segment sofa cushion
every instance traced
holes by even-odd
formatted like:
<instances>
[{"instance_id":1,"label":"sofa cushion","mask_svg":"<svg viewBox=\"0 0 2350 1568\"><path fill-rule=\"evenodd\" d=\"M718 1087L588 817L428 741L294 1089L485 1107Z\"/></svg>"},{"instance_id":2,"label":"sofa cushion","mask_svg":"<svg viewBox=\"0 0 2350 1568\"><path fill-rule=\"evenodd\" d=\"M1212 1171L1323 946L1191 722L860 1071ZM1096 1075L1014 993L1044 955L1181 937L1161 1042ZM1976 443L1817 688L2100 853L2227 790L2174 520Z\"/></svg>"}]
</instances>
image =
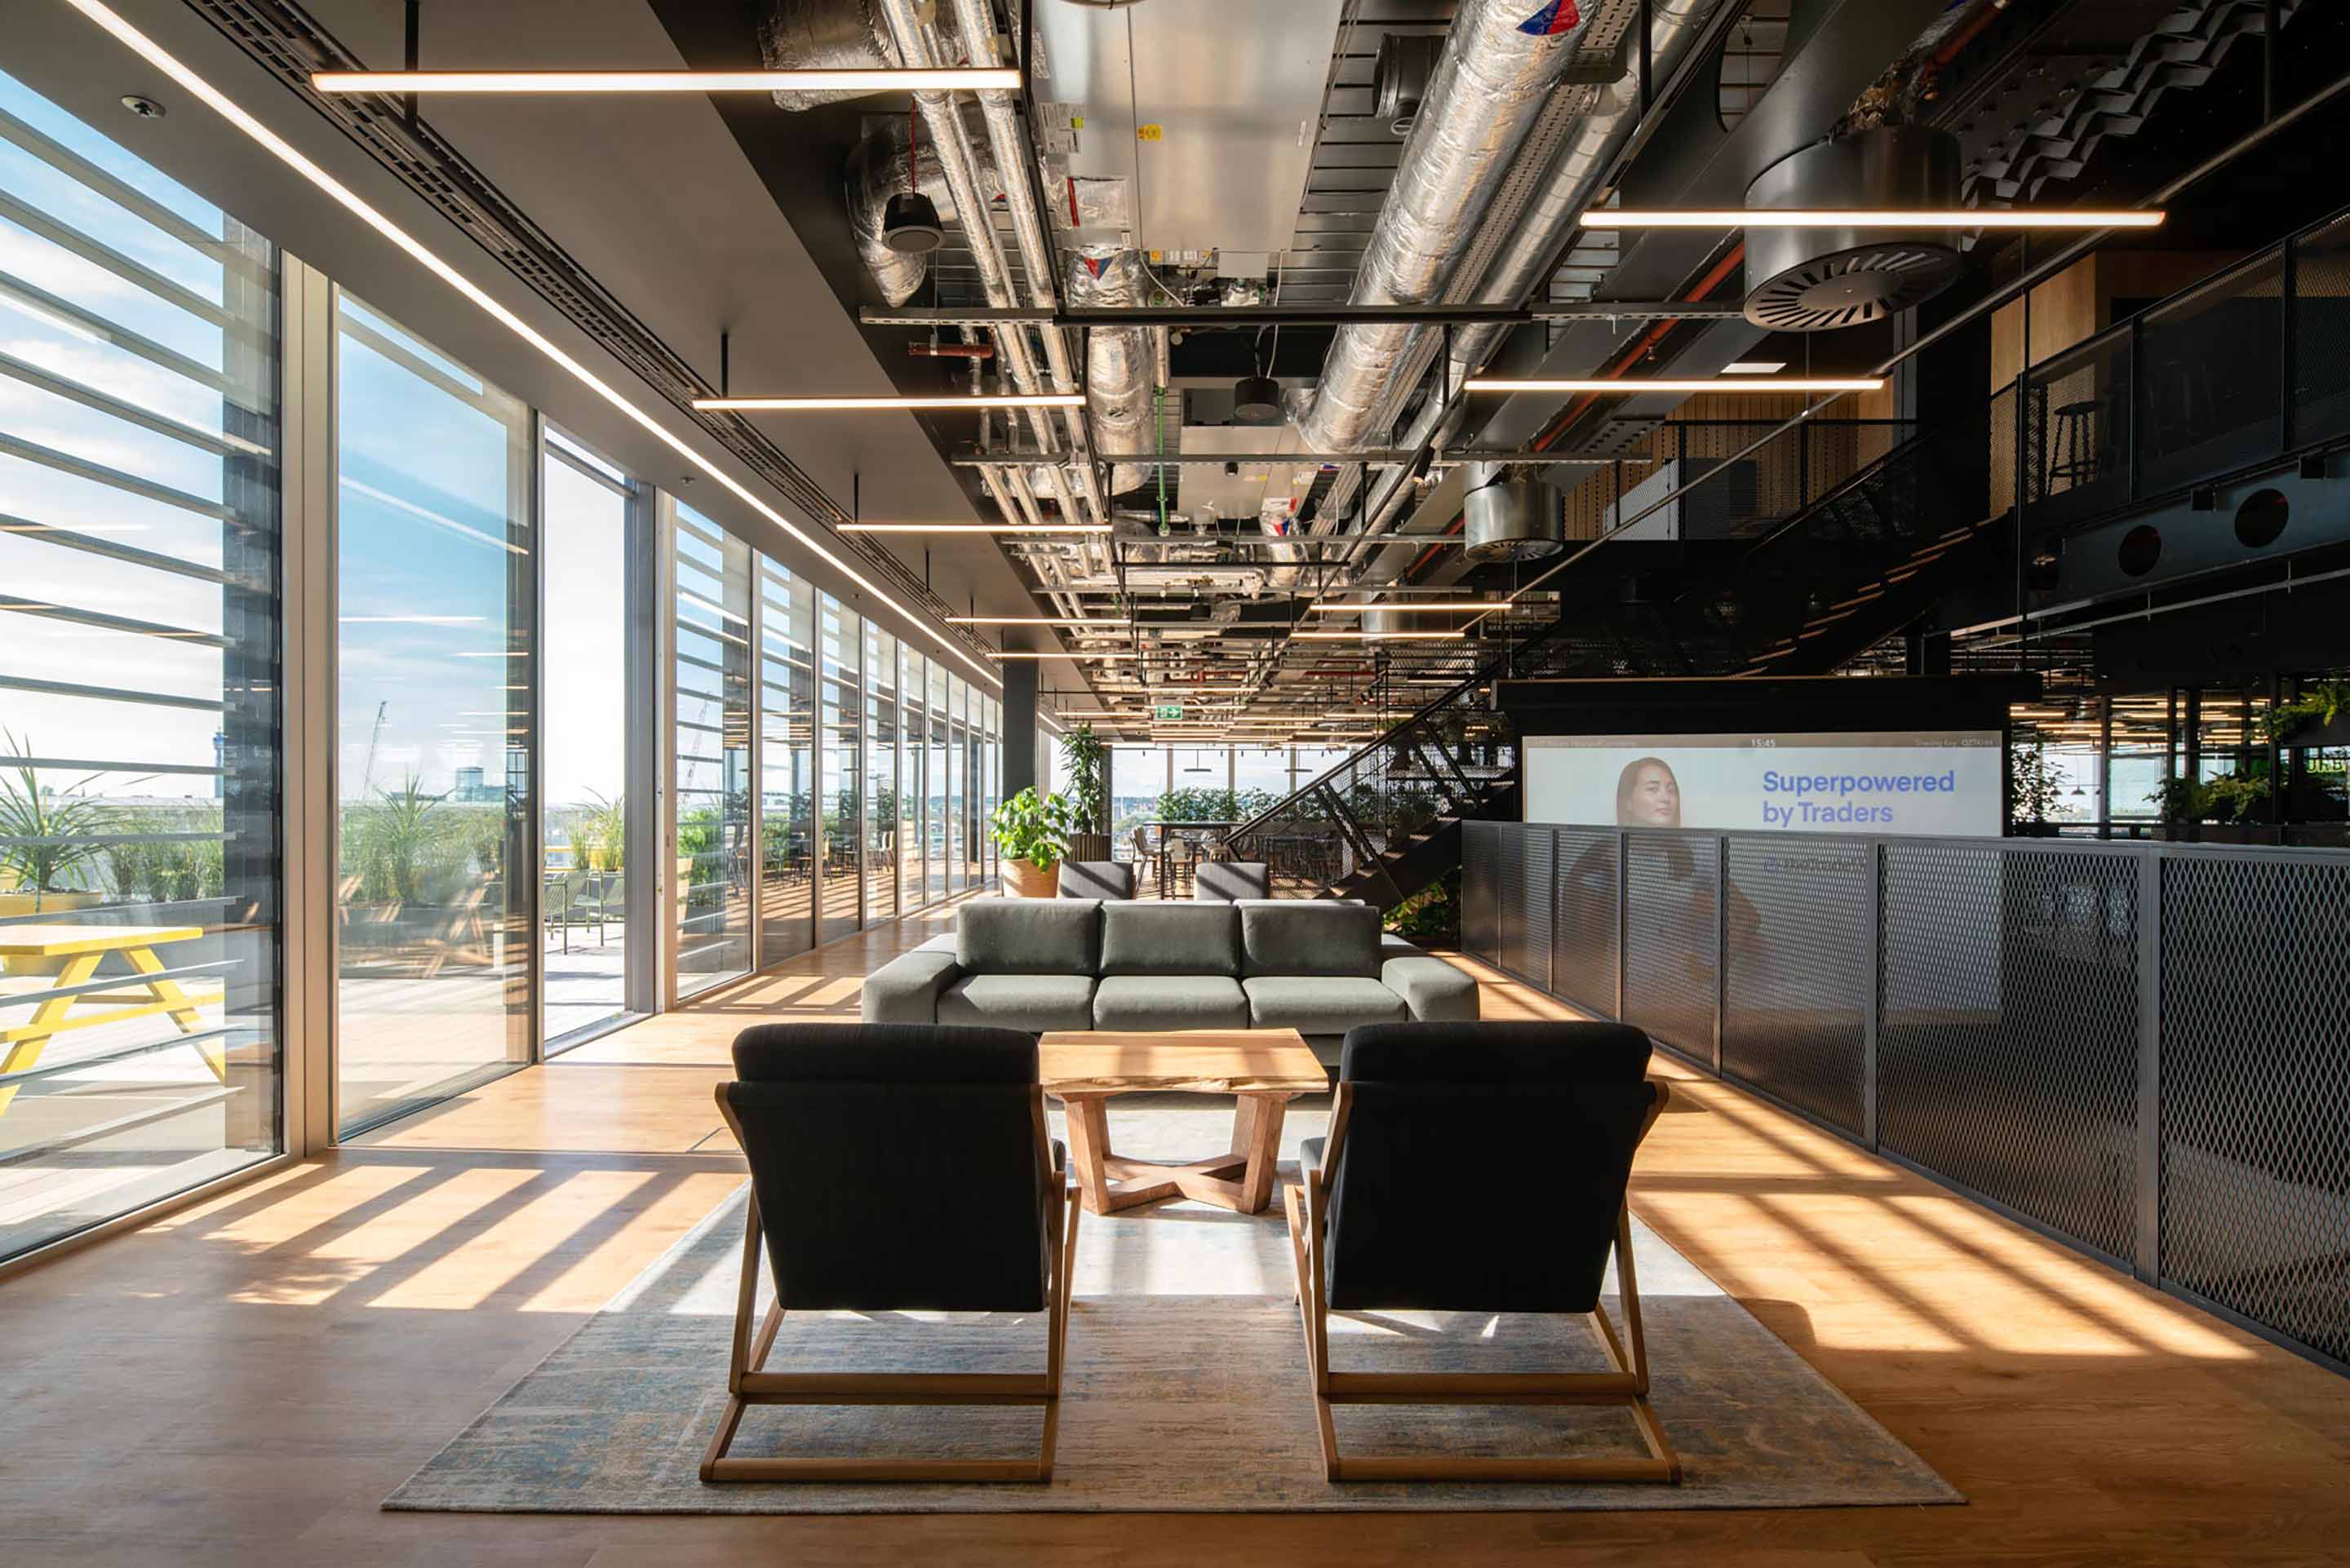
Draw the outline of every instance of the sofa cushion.
<instances>
[{"instance_id":1,"label":"sofa cushion","mask_svg":"<svg viewBox=\"0 0 2350 1568\"><path fill-rule=\"evenodd\" d=\"M1251 1025L1259 1028L1292 1028L1303 1034L1342 1033L1360 1024L1404 1021L1408 1013L1403 1000L1376 979L1347 976L1259 976L1241 981L1249 1002ZM948 1021L942 1002L940 1021Z\"/></svg>"},{"instance_id":2,"label":"sofa cushion","mask_svg":"<svg viewBox=\"0 0 2350 1568\"><path fill-rule=\"evenodd\" d=\"M1425 1023L1477 1021L1480 1016L1480 990L1477 981L1467 972L1432 956L1410 949L1399 953L1383 950L1388 955L1380 971L1381 981L1403 999L1413 1020Z\"/></svg>"},{"instance_id":3,"label":"sofa cushion","mask_svg":"<svg viewBox=\"0 0 2350 1568\"><path fill-rule=\"evenodd\" d=\"M1241 923L1243 976L1343 976L1376 980L1381 962L1379 911L1366 905L1344 905L1320 900L1244 900L1237 903Z\"/></svg>"},{"instance_id":4,"label":"sofa cushion","mask_svg":"<svg viewBox=\"0 0 2350 1568\"><path fill-rule=\"evenodd\" d=\"M972 974L1091 975L1097 972L1100 946L1101 903L1087 899L1032 899L985 898L968 901L957 909L956 957L961 968Z\"/></svg>"},{"instance_id":5,"label":"sofa cushion","mask_svg":"<svg viewBox=\"0 0 2350 1568\"><path fill-rule=\"evenodd\" d=\"M1095 981L1088 975L981 973L959 980L941 992L937 1003L937 1022L941 1024L976 1024L1041 1032L1051 1030L1088 1030L1094 1027L1092 1003Z\"/></svg>"},{"instance_id":6,"label":"sofa cushion","mask_svg":"<svg viewBox=\"0 0 2350 1568\"><path fill-rule=\"evenodd\" d=\"M1251 1020L1249 1002L1239 981L1226 975L1108 975L1098 981L1093 997L1093 1026L1098 1030L1164 1030L1248 1027Z\"/></svg>"},{"instance_id":7,"label":"sofa cushion","mask_svg":"<svg viewBox=\"0 0 2350 1568\"><path fill-rule=\"evenodd\" d=\"M861 988L860 1016L866 1023L934 1024L937 1021L937 1003L941 992L965 974L956 960L951 941L943 947L934 939L879 967L866 977Z\"/></svg>"},{"instance_id":8,"label":"sofa cushion","mask_svg":"<svg viewBox=\"0 0 2350 1568\"><path fill-rule=\"evenodd\" d=\"M1232 905L1217 903L1132 902L1103 905L1100 973L1104 975L1217 975L1237 978L1241 971L1239 922Z\"/></svg>"},{"instance_id":9,"label":"sofa cushion","mask_svg":"<svg viewBox=\"0 0 2350 1568\"><path fill-rule=\"evenodd\" d=\"M1059 865L1055 896L1062 898L1118 900L1132 899L1135 895L1134 867L1128 864L1106 860L1086 860L1064 859Z\"/></svg>"}]
</instances>

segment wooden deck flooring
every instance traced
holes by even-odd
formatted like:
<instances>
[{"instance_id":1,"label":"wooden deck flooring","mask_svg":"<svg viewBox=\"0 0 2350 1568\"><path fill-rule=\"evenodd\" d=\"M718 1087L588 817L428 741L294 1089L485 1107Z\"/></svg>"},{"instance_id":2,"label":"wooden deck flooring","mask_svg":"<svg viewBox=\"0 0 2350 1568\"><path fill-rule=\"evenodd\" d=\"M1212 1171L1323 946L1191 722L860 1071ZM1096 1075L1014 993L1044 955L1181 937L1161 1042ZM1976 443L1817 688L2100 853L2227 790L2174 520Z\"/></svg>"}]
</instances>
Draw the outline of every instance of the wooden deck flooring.
<instances>
[{"instance_id":1,"label":"wooden deck flooring","mask_svg":"<svg viewBox=\"0 0 2350 1568\"><path fill-rule=\"evenodd\" d=\"M608 1036L336 1151L1 1284L0 1560L21 1564L433 1564L688 1568L740 1563L1191 1565L1243 1560L1287 1568L1687 1563L1781 1568L1866 1564L2277 1563L2350 1561L2350 1384L2090 1262L1722 1085L1693 1082L1642 1153L1634 1205L1650 1224L1974 1500L1964 1509L1608 1514L643 1518L382 1514L377 1501L736 1184L743 1169L711 1102L733 1033L754 1019L855 1017L859 976L950 918L941 911L822 949L704 1005ZM1518 983L1476 966L1490 1017L1557 1015L1562 1009Z\"/></svg>"}]
</instances>

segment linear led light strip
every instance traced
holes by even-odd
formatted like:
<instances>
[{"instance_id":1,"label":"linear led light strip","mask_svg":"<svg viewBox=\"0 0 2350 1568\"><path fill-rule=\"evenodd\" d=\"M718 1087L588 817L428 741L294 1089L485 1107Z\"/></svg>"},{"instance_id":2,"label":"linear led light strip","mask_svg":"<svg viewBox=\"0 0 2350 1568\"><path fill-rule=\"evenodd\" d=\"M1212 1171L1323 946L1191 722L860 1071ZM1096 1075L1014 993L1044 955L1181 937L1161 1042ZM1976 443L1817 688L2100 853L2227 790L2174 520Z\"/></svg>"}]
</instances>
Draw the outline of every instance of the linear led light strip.
<instances>
[{"instance_id":1,"label":"linear led light strip","mask_svg":"<svg viewBox=\"0 0 2350 1568\"><path fill-rule=\"evenodd\" d=\"M1041 525L1004 524L920 524L889 523L869 524L854 522L838 525L838 532L846 534L956 534L1008 535L1038 537L1082 535L1106 535L1113 532L1113 524L1056 524Z\"/></svg>"},{"instance_id":2,"label":"linear led light strip","mask_svg":"<svg viewBox=\"0 0 2350 1568\"><path fill-rule=\"evenodd\" d=\"M1761 392L1771 391L1825 392L1871 391L1883 387L1882 378L1783 378L1742 374L1734 376L1694 379L1542 379L1471 378L1461 384L1467 392L1589 393L1633 396L1653 393L1694 393L1711 391Z\"/></svg>"},{"instance_id":3,"label":"linear led light strip","mask_svg":"<svg viewBox=\"0 0 2350 1568\"><path fill-rule=\"evenodd\" d=\"M518 95L582 93L684 93L803 91L1018 90L1022 85L1019 70L1008 67L941 67L708 71L674 69L561 70L364 71L312 73L311 83L320 92L344 94L374 92Z\"/></svg>"},{"instance_id":4,"label":"linear led light strip","mask_svg":"<svg viewBox=\"0 0 2350 1568\"><path fill-rule=\"evenodd\" d=\"M978 409L1081 408L1086 404L1082 393L1036 393L1033 394L825 396L754 396L692 399L691 406L698 410L804 412Z\"/></svg>"},{"instance_id":5,"label":"linear led light strip","mask_svg":"<svg viewBox=\"0 0 2350 1568\"><path fill-rule=\"evenodd\" d=\"M1728 227L1949 229L2147 229L2161 225L2168 214L2160 210L2048 210L1739 209L1662 210L1591 209L1580 214L1581 225L1587 228L1658 228L1715 229Z\"/></svg>"},{"instance_id":6,"label":"linear led light strip","mask_svg":"<svg viewBox=\"0 0 2350 1568\"><path fill-rule=\"evenodd\" d=\"M244 134L671 450L880 601L999 691L1002 684L993 672L856 570L594 374L456 269L258 120L215 87L98 0L65 0L130 51L165 73Z\"/></svg>"},{"instance_id":7,"label":"linear led light strip","mask_svg":"<svg viewBox=\"0 0 2350 1568\"><path fill-rule=\"evenodd\" d=\"M1513 601L1506 599L1424 602L1366 603L1315 603L1307 607L1314 612L1332 614L1353 614L1371 611L1419 613L1461 613L1514 608Z\"/></svg>"}]
</instances>

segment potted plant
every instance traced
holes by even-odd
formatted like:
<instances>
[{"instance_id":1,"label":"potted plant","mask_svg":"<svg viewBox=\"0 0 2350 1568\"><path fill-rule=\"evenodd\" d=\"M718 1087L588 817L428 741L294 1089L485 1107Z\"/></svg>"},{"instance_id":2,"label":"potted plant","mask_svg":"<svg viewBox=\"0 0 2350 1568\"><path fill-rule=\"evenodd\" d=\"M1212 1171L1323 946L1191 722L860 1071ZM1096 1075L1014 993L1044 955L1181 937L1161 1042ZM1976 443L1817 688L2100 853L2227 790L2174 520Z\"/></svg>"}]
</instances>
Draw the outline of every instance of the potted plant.
<instances>
[{"instance_id":1,"label":"potted plant","mask_svg":"<svg viewBox=\"0 0 2350 1568\"><path fill-rule=\"evenodd\" d=\"M1066 851L1073 811L1067 798L1056 793L1041 795L1031 786L1004 801L990 815L990 836L1000 851L1003 885L1012 897L1051 898L1057 894L1057 865Z\"/></svg>"},{"instance_id":2,"label":"potted plant","mask_svg":"<svg viewBox=\"0 0 2350 1568\"><path fill-rule=\"evenodd\" d=\"M68 886L100 859L100 846L88 841L109 826L104 808L95 799L72 793L59 794L45 789L29 762L0 777L0 885L10 889L0 897L0 916L50 913L88 907L104 901L99 892ZM31 739L19 742L13 733L0 731L0 741L16 756L33 755Z\"/></svg>"},{"instance_id":3,"label":"potted plant","mask_svg":"<svg viewBox=\"0 0 2350 1568\"><path fill-rule=\"evenodd\" d=\"M1088 723L1080 725L1062 740L1063 756L1068 770L1074 832L1106 834L1108 830L1105 793L1107 749Z\"/></svg>"}]
</instances>

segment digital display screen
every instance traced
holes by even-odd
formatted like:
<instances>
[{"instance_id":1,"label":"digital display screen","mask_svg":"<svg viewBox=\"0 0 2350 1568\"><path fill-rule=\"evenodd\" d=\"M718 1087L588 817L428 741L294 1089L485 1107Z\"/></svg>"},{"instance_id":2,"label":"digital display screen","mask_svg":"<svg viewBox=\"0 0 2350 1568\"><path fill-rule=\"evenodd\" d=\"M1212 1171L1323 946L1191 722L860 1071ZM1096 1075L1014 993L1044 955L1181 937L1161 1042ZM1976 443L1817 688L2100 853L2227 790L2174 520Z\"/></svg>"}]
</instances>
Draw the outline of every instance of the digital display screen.
<instances>
[{"instance_id":1,"label":"digital display screen","mask_svg":"<svg viewBox=\"0 0 2350 1568\"><path fill-rule=\"evenodd\" d=\"M1998 731L1637 736L1530 735L1523 741L1524 821L1535 823L1730 830L1996 836L2003 833L2003 737Z\"/></svg>"}]
</instances>

